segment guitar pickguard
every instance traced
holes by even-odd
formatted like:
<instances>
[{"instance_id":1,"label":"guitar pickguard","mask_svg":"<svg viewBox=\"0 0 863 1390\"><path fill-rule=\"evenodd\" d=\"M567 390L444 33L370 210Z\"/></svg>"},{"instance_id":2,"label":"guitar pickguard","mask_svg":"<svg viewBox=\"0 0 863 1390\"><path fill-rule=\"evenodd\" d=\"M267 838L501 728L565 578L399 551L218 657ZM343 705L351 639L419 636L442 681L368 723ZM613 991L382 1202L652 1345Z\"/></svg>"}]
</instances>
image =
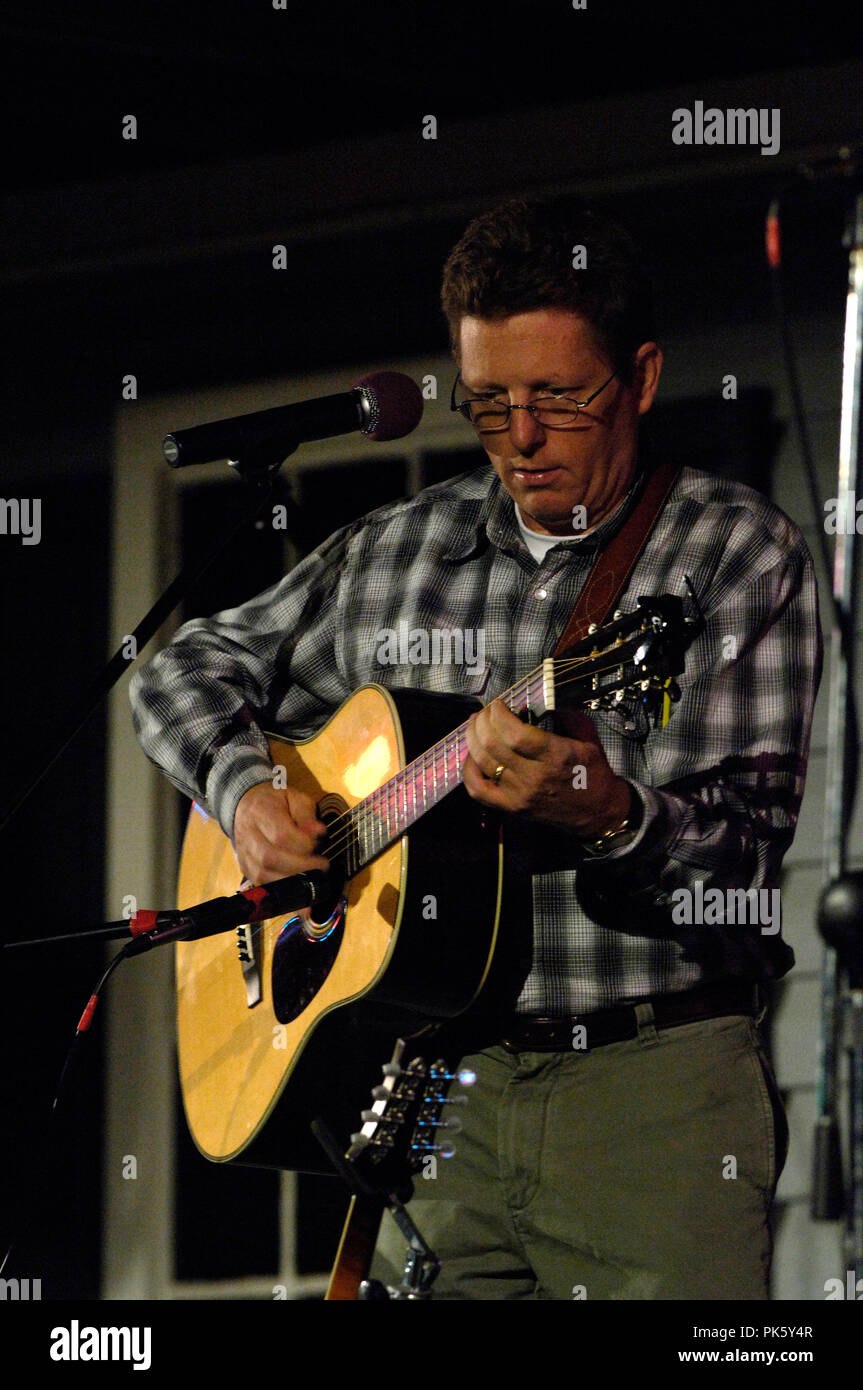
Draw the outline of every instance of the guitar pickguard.
<instances>
[{"instance_id":1,"label":"guitar pickguard","mask_svg":"<svg viewBox=\"0 0 863 1390\"><path fill-rule=\"evenodd\" d=\"M329 975L341 945L344 930L347 902L343 896L327 920L312 931L304 914L295 915L286 922L276 940L273 952L272 973L273 1012L279 1023L285 1024L294 1020L311 1004Z\"/></svg>"}]
</instances>

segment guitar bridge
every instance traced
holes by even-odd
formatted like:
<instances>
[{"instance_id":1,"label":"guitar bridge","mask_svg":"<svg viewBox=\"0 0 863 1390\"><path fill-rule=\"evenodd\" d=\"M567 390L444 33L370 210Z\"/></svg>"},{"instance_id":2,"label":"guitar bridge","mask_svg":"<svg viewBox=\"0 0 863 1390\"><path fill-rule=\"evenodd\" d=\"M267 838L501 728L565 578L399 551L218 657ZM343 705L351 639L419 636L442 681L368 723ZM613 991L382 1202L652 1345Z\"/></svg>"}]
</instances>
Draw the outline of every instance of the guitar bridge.
<instances>
[{"instance_id":1,"label":"guitar bridge","mask_svg":"<svg viewBox=\"0 0 863 1390\"><path fill-rule=\"evenodd\" d=\"M260 934L255 931L252 924L245 924L237 928L238 955L245 985L247 1007L251 1009L262 1000L262 985L257 947Z\"/></svg>"}]
</instances>

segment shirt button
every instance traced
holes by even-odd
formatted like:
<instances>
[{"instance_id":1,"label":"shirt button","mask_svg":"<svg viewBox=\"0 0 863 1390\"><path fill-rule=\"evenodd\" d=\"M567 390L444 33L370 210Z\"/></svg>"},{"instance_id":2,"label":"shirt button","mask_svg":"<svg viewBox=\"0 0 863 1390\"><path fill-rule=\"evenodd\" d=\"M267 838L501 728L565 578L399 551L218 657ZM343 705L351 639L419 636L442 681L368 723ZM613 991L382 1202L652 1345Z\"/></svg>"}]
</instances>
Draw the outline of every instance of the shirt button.
<instances>
[{"instance_id":1,"label":"shirt button","mask_svg":"<svg viewBox=\"0 0 863 1390\"><path fill-rule=\"evenodd\" d=\"M535 591L535 597L540 599L544 599L548 596L548 592L546 588L542 587Z\"/></svg>"}]
</instances>

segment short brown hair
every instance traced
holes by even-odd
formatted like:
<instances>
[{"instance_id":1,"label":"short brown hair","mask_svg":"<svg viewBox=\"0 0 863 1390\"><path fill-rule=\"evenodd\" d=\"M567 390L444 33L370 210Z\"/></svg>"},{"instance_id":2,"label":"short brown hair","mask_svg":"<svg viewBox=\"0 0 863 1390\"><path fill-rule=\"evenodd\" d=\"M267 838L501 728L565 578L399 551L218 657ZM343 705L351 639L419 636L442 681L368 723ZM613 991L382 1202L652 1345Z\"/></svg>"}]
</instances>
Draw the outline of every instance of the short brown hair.
<instances>
[{"instance_id":1,"label":"short brown hair","mask_svg":"<svg viewBox=\"0 0 863 1390\"><path fill-rule=\"evenodd\" d=\"M629 232L597 208L577 198L511 199L473 219L445 262L441 303L448 322L454 354L458 359L460 323L465 314L493 320L542 308L562 308L578 313L590 322L599 342L623 381L631 383L634 351L654 336L652 296L643 256ZM575 248L584 246L586 265L578 270L573 265Z\"/></svg>"}]
</instances>

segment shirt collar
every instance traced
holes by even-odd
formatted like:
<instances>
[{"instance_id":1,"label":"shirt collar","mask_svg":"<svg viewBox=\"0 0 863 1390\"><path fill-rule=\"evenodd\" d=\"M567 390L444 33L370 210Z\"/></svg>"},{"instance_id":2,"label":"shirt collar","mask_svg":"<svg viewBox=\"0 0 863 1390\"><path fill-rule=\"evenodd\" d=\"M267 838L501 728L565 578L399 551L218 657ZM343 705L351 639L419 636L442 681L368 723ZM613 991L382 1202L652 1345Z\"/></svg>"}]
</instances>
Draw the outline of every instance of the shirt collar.
<instances>
[{"instance_id":1,"label":"shirt collar","mask_svg":"<svg viewBox=\"0 0 863 1390\"><path fill-rule=\"evenodd\" d=\"M479 552L488 540L506 553L527 551L518 523L514 502L489 464L490 475L488 492L482 501L469 538L454 538L452 547L445 552L445 558L455 561L464 560ZM639 463L633 484L621 505L574 548L560 542L564 550L577 551L579 555L603 549L624 524L641 495L648 471Z\"/></svg>"}]
</instances>

